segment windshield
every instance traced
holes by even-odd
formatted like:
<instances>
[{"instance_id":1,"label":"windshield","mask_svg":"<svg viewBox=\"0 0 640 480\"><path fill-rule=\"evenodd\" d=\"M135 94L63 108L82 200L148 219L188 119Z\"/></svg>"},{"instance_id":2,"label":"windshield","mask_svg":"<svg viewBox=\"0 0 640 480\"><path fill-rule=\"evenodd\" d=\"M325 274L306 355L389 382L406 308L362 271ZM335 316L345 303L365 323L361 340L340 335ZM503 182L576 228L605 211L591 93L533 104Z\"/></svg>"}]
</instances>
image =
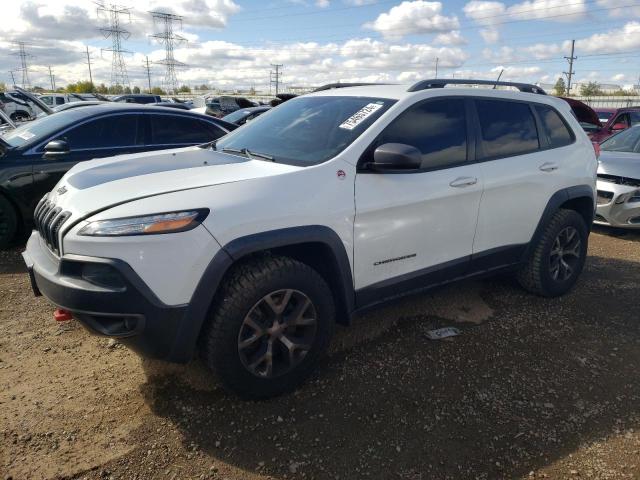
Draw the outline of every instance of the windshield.
<instances>
[{"instance_id":1,"label":"windshield","mask_svg":"<svg viewBox=\"0 0 640 480\"><path fill-rule=\"evenodd\" d=\"M234 123L238 121L251 114L251 112L246 110L238 110L225 116L221 119L229 122Z\"/></svg>"},{"instance_id":2,"label":"windshield","mask_svg":"<svg viewBox=\"0 0 640 480\"><path fill-rule=\"evenodd\" d=\"M630 152L640 153L640 126L636 126L623 131L605 140L601 145L601 150L607 151Z\"/></svg>"},{"instance_id":3,"label":"windshield","mask_svg":"<svg viewBox=\"0 0 640 480\"><path fill-rule=\"evenodd\" d=\"M596 112L598 117L602 124L603 123L604 124L613 116L613 112L597 111Z\"/></svg>"},{"instance_id":4,"label":"windshield","mask_svg":"<svg viewBox=\"0 0 640 480\"><path fill-rule=\"evenodd\" d=\"M2 136L3 140L11 146L15 148L20 147L28 143L36 142L47 136L85 116L81 109L73 109L46 116L23 124Z\"/></svg>"},{"instance_id":5,"label":"windshield","mask_svg":"<svg viewBox=\"0 0 640 480\"><path fill-rule=\"evenodd\" d=\"M337 155L349 145L380 117L396 101L388 99L342 96L319 96L315 97L299 97L282 104L222 138L217 142L216 150L226 149L240 151L246 149L251 153L272 157L273 161L304 166L321 163Z\"/></svg>"}]
</instances>

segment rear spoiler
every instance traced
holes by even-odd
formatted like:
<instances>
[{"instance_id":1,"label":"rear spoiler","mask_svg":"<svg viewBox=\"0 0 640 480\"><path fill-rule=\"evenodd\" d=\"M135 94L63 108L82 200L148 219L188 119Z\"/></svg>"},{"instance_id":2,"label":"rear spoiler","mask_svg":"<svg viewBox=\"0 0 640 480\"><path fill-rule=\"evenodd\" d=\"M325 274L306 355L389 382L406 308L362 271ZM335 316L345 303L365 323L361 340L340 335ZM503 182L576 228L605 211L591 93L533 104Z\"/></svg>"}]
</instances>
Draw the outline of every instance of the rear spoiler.
<instances>
[{"instance_id":1,"label":"rear spoiler","mask_svg":"<svg viewBox=\"0 0 640 480\"><path fill-rule=\"evenodd\" d=\"M43 111L48 115L54 113L52 109L38 98L34 95L27 91L19 87L15 86L14 85L14 89L26 97L35 104Z\"/></svg>"}]
</instances>

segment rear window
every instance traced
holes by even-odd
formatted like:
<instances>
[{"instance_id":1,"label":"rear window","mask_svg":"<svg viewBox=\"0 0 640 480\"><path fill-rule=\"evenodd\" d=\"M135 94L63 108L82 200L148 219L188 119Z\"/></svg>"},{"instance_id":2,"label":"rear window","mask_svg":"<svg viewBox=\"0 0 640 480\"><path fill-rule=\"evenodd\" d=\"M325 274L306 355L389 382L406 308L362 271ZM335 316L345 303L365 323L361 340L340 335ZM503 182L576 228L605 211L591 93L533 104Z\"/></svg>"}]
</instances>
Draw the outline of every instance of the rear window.
<instances>
[{"instance_id":1,"label":"rear window","mask_svg":"<svg viewBox=\"0 0 640 480\"><path fill-rule=\"evenodd\" d=\"M548 139L551 148L556 148L568 145L572 143L574 139L572 134L558 113L550 107L541 105L536 105L536 110Z\"/></svg>"},{"instance_id":2,"label":"rear window","mask_svg":"<svg viewBox=\"0 0 640 480\"><path fill-rule=\"evenodd\" d=\"M481 141L485 158L495 158L513 156L532 152L539 149L539 140L535 120L528 104L501 100L476 100L476 104L481 128Z\"/></svg>"}]
</instances>

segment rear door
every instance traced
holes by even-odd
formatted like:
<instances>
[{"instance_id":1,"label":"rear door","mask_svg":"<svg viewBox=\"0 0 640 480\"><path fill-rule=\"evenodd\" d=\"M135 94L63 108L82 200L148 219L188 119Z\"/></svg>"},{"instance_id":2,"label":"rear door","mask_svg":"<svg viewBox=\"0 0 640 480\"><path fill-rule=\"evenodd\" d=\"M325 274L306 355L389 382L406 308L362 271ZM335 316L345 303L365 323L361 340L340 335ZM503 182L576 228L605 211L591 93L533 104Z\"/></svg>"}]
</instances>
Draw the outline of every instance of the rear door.
<instances>
[{"instance_id":1,"label":"rear door","mask_svg":"<svg viewBox=\"0 0 640 480\"><path fill-rule=\"evenodd\" d=\"M476 258L492 255L492 264L507 264L518 259L525 246L531 239L548 201L554 193L564 187L567 182L566 175L571 172L575 161L571 145L576 139L555 109L544 105L510 100L488 98L475 100L478 134L477 155L484 182L484 190L478 218L478 227L473 249Z\"/></svg>"},{"instance_id":2,"label":"rear door","mask_svg":"<svg viewBox=\"0 0 640 480\"><path fill-rule=\"evenodd\" d=\"M473 163L474 145L470 138L469 101L460 97L427 99L411 107L397 117L380 135L364 154L356 178L356 214L354 228L354 260L355 282L360 304L366 304L457 276L465 272L471 255L482 188L479 166ZM419 170L403 173L386 173L363 170L362 165L372 160L373 149L385 143L400 143L410 145L422 152L422 165Z\"/></svg>"},{"instance_id":3,"label":"rear door","mask_svg":"<svg viewBox=\"0 0 640 480\"><path fill-rule=\"evenodd\" d=\"M35 148L33 156L33 176L35 195L38 199L51 190L68 170L78 162L98 158L138 152L144 150L140 125L140 115L135 113L124 113L103 116L91 119L79 125L71 127L55 135ZM69 144L69 152L52 158L44 156L44 147L50 140L63 139Z\"/></svg>"},{"instance_id":4,"label":"rear door","mask_svg":"<svg viewBox=\"0 0 640 480\"><path fill-rule=\"evenodd\" d=\"M192 115L185 115L165 113L154 113L145 115L148 131L146 138L146 142L147 150L152 150L184 147L201 144L215 140L223 136L228 132L209 121L206 118L202 119L197 118Z\"/></svg>"}]
</instances>

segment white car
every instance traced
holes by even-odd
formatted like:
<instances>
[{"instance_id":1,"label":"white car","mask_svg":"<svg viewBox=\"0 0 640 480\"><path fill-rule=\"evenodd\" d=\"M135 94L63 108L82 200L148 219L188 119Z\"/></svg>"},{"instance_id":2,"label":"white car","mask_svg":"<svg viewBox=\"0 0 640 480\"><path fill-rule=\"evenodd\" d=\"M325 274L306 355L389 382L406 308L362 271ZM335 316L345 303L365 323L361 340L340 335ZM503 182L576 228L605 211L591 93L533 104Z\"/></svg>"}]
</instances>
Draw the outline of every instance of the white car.
<instances>
[{"instance_id":1,"label":"white car","mask_svg":"<svg viewBox=\"0 0 640 480\"><path fill-rule=\"evenodd\" d=\"M335 323L348 324L355 313L403 295L420 292L435 285L488 272L513 271L528 291L551 297L565 293L574 285L583 267L595 208L597 159L593 148L565 101L546 95L534 85L503 83L518 89L460 88L460 84L495 84L468 80L428 80L411 86L380 85L330 89L292 99L209 145L84 162L71 169L35 209L36 227L23 254L36 290L49 298L63 318L69 313L94 332L116 338L143 355L178 362L188 361L198 352L227 388L245 397L268 397L290 390L308 376L329 344Z\"/></svg>"}]
</instances>

